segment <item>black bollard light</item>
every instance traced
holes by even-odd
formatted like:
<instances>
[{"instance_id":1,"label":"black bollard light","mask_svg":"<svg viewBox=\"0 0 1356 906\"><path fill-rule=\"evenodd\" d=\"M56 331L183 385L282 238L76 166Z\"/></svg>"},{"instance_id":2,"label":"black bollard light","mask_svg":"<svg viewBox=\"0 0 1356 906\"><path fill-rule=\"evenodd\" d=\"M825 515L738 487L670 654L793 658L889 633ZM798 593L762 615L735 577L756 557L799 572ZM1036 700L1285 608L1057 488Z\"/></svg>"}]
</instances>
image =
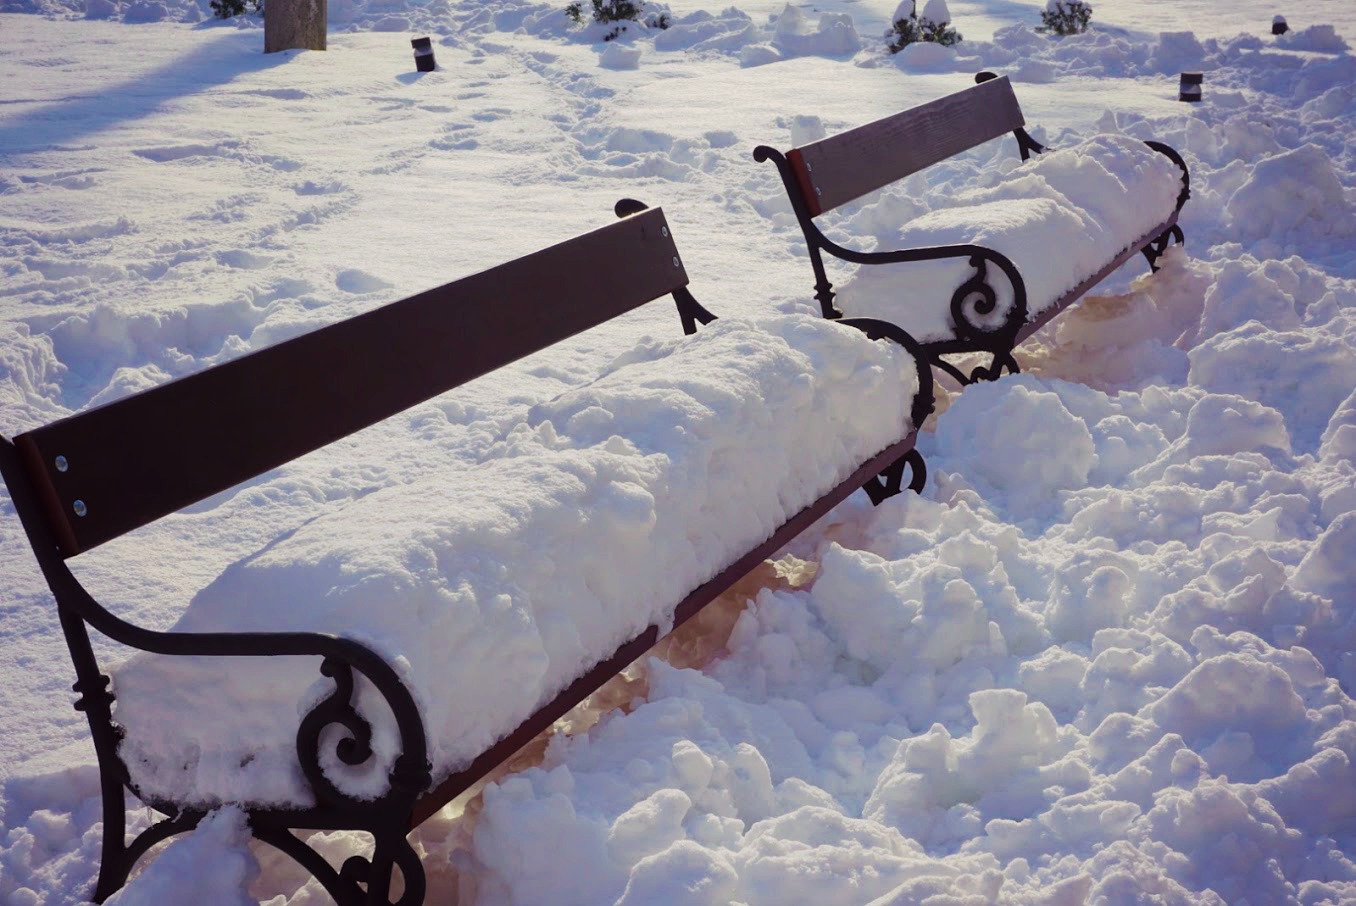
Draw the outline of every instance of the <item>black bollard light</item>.
<instances>
[{"instance_id":1,"label":"black bollard light","mask_svg":"<svg viewBox=\"0 0 1356 906\"><path fill-rule=\"evenodd\" d=\"M417 72L432 72L437 68L430 37L421 37L411 41L414 52L414 56Z\"/></svg>"},{"instance_id":2,"label":"black bollard light","mask_svg":"<svg viewBox=\"0 0 1356 906\"><path fill-rule=\"evenodd\" d=\"M1201 102L1202 96L1203 72L1181 72L1179 100L1187 102Z\"/></svg>"},{"instance_id":3,"label":"black bollard light","mask_svg":"<svg viewBox=\"0 0 1356 906\"><path fill-rule=\"evenodd\" d=\"M1289 27L1284 17L1280 15L1276 15L1273 19L1272 28L1272 35L1281 35L1289 32Z\"/></svg>"}]
</instances>

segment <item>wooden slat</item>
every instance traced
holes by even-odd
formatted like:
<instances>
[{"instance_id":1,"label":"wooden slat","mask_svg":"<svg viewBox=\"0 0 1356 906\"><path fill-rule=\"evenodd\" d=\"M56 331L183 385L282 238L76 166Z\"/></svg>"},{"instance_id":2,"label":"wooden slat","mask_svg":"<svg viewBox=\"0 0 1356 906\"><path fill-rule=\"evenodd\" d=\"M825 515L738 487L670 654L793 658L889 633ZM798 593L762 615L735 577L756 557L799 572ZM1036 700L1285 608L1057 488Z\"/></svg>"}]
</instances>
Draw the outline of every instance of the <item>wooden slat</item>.
<instances>
[{"instance_id":1,"label":"wooden slat","mask_svg":"<svg viewBox=\"0 0 1356 906\"><path fill-rule=\"evenodd\" d=\"M516 752L653 647L660 638L658 628L651 626L634 639L622 645L609 657L595 666L462 770L446 778L416 803L411 820L411 829L418 826L509 758ZM856 469L849 477L816 501L793 516L767 539L708 581L689 593L676 607L671 631L682 625L766 559L774 555L826 513L896 461L914 449L917 433L915 429Z\"/></svg>"},{"instance_id":2,"label":"wooden slat","mask_svg":"<svg viewBox=\"0 0 1356 906\"><path fill-rule=\"evenodd\" d=\"M1024 119L1008 79L1002 76L939 99L793 150L788 156L797 173L813 217L1024 125Z\"/></svg>"},{"instance_id":3,"label":"wooden slat","mask_svg":"<svg viewBox=\"0 0 1356 906\"><path fill-rule=\"evenodd\" d=\"M685 286L688 282L661 210L652 209L575 239L167 384L38 429L16 438L40 494L49 502L63 556L70 557L280 465L493 370ZM59 455L69 464L63 473L53 465ZM87 516L75 515L75 501L83 501Z\"/></svg>"}]
</instances>

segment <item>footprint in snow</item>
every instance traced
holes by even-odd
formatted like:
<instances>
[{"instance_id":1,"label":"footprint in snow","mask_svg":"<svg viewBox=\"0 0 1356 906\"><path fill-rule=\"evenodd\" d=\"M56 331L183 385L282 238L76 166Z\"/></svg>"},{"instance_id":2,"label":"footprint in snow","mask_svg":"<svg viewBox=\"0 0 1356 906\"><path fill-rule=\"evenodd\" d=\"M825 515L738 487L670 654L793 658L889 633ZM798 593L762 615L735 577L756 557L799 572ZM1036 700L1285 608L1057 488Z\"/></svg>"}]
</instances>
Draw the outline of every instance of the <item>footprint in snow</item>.
<instances>
[{"instance_id":1,"label":"footprint in snow","mask_svg":"<svg viewBox=\"0 0 1356 906\"><path fill-rule=\"evenodd\" d=\"M375 292L389 288L390 284L373 275L357 269L348 269L338 273L336 277L336 285L342 291L353 294L361 294Z\"/></svg>"},{"instance_id":2,"label":"footprint in snow","mask_svg":"<svg viewBox=\"0 0 1356 906\"><path fill-rule=\"evenodd\" d=\"M90 188L98 184L97 180L89 174L104 172L103 168L91 168L81 170L61 171L49 174L29 175L19 175L14 178L19 186L53 186L66 189L79 190ZM0 193L5 190L5 180L0 180Z\"/></svg>"},{"instance_id":3,"label":"footprint in snow","mask_svg":"<svg viewBox=\"0 0 1356 906\"><path fill-rule=\"evenodd\" d=\"M240 145L239 141L226 141L213 144L191 144L134 149L133 154L158 163L167 163L194 157L212 156L217 157L225 155Z\"/></svg>"},{"instance_id":4,"label":"footprint in snow","mask_svg":"<svg viewBox=\"0 0 1356 906\"><path fill-rule=\"evenodd\" d=\"M316 183L310 179L292 186L294 192L299 195L319 195L340 193L348 190L348 186L338 181L332 181L324 183Z\"/></svg>"},{"instance_id":5,"label":"footprint in snow","mask_svg":"<svg viewBox=\"0 0 1356 906\"><path fill-rule=\"evenodd\" d=\"M235 249L218 252L214 255L217 261L222 266L240 269L260 269L266 267L273 262L273 258L257 255L242 249Z\"/></svg>"},{"instance_id":6,"label":"footprint in snow","mask_svg":"<svg viewBox=\"0 0 1356 906\"><path fill-rule=\"evenodd\" d=\"M300 89L287 88L279 89L254 89L238 92L238 94L284 100L303 100L311 97L310 93Z\"/></svg>"},{"instance_id":7,"label":"footprint in snow","mask_svg":"<svg viewBox=\"0 0 1356 906\"><path fill-rule=\"evenodd\" d=\"M429 142L430 147L436 150L472 150L478 147L478 140L471 136L476 127L472 124L454 123L444 127L444 135Z\"/></svg>"}]
</instances>

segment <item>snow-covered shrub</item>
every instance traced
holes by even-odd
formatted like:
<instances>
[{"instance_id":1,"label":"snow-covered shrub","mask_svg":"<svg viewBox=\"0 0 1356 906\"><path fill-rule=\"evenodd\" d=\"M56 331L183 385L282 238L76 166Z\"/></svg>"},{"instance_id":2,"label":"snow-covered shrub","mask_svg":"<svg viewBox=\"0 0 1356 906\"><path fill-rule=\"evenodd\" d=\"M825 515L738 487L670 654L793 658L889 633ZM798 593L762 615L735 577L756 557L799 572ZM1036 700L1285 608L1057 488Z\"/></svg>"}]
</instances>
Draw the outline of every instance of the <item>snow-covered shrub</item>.
<instances>
[{"instance_id":1,"label":"snow-covered shrub","mask_svg":"<svg viewBox=\"0 0 1356 906\"><path fill-rule=\"evenodd\" d=\"M1057 35L1064 36L1083 33L1087 30L1093 11L1091 5L1081 0L1048 0L1046 8L1041 15L1043 25L1037 31L1051 32Z\"/></svg>"},{"instance_id":2,"label":"snow-covered shrub","mask_svg":"<svg viewBox=\"0 0 1356 906\"><path fill-rule=\"evenodd\" d=\"M897 9L893 18L894 23L892 31L887 33L890 53L897 53L910 44L921 42L935 43L944 46L952 46L962 41L962 35L950 26L950 15L945 0L928 0L921 16L917 13L916 0L904 0Z\"/></svg>"},{"instance_id":3,"label":"snow-covered shrub","mask_svg":"<svg viewBox=\"0 0 1356 906\"><path fill-rule=\"evenodd\" d=\"M590 0L592 22L605 23L640 21L646 3L642 0ZM576 0L568 5L565 11L568 17L578 24L584 24L584 9L582 0ZM659 12L645 20L645 24L652 28L667 29L671 23L668 12ZM610 33L604 40L610 40L620 34L618 30Z\"/></svg>"},{"instance_id":4,"label":"snow-covered shrub","mask_svg":"<svg viewBox=\"0 0 1356 906\"><path fill-rule=\"evenodd\" d=\"M211 0L210 6L215 16L222 19L226 19L246 13L246 0ZM251 0L252 12L262 14L265 0Z\"/></svg>"}]
</instances>

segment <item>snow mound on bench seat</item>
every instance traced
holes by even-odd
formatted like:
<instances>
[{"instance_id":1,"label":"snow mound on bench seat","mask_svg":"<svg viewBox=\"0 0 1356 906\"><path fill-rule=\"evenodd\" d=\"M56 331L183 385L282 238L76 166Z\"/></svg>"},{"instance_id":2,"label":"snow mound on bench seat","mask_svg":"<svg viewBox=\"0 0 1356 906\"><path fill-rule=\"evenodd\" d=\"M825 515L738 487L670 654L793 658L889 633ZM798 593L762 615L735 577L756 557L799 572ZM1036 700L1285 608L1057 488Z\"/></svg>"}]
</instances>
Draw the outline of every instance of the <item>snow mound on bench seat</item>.
<instances>
[{"instance_id":1,"label":"snow mound on bench seat","mask_svg":"<svg viewBox=\"0 0 1356 906\"><path fill-rule=\"evenodd\" d=\"M1101 270L1123 250L1169 219L1182 186L1180 170L1166 157L1137 140L1121 135L1098 135L1072 147L1038 155L991 187L957 194L953 205L923 214L889 235L879 235L878 251L971 243L1000 252L1015 264L1027 287L1029 320L1053 305L1062 295ZM862 266L837 295L838 306L850 316L873 317L897 322L923 342L955 338L950 312L951 295L976 272L965 257L945 260ZM1012 286L997 268L988 264L988 279L998 295L998 305L989 326L1001 325L1012 304Z\"/></svg>"},{"instance_id":2,"label":"snow mound on bench seat","mask_svg":"<svg viewBox=\"0 0 1356 906\"><path fill-rule=\"evenodd\" d=\"M869 458L907 435L918 378L912 359L894 344L871 341L855 329L804 316L780 316L752 321L720 320L688 338L644 342L615 361L600 379L534 408L485 462L404 486L384 488L304 526L228 570L196 596L175 628L182 631L325 631L360 640L383 654L412 689L426 724L436 780L463 767L576 678L650 625L670 622L675 605L840 482ZM114 672L118 720L128 731L121 751L142 791L192 802L310 803L294 754L298 718L332 689L312 658L206 659L137 655ZM378 762L389 766L397 744L393 720L369 687L360 689L360 710L373 721ZM369 797L385 791L385 772L354 772L340 766L332 773L341 789Z\"/></svg>"}]
</instances>

